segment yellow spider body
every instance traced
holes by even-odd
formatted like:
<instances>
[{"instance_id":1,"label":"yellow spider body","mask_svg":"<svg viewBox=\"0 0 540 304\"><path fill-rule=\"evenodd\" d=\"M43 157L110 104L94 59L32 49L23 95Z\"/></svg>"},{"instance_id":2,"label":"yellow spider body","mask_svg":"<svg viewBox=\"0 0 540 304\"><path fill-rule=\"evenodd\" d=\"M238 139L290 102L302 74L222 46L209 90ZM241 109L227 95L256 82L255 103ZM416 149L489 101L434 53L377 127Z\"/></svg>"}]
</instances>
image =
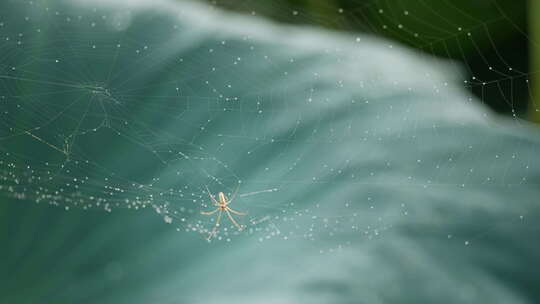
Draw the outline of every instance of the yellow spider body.
<instances>
[{"instance_id":1,"label":"yellow spider body","mask_svg":"<svg viewBox=\"0 0 540 304\"><path fill-rule=\"evenodd\" d=\"M211 237L215 235L220 224L222 214L225 212L228 217L233 224L240 230L242 230L242 226L240 226L232 216L231 213L241 216L245 216L247 214L231 209L228 205L235 199L238 189L236 190L231 199L227 199L227 198L223 192L218 192L218 199L217 201L207 188L207 191L214 206L218 207L212 211L206 212L202 211L201 214L206 215L211 215L218 212L218 215L214 227L207 240L210 240Z\"/></svg>"}]
</instances>

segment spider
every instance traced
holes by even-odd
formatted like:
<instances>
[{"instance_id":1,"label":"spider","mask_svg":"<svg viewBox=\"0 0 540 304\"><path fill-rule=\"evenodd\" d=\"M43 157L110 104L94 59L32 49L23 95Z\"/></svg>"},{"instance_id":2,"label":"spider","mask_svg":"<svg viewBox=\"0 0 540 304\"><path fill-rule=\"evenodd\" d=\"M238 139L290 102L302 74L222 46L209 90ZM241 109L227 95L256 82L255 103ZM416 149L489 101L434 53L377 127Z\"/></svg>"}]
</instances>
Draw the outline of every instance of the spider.
<instances>
[{"instance_id":1,"label":"spider","mask_svg":"<svg viewBox=\"0 0 540 304\"><path fill-rule=\"evenodd\" d=\"M225 212L232 223L240 230L242 230L242 226L239 225L232 216L231 213L241 216L248 215L245 213L239 212L232 209L228 206L235 198L238 191L238 187L230 199L228 199L223 192L219 192L218 195L219 201L215 199L213 195L209 191L208 187L206 187L207 192L209 195L213 203L217 208L212 211L207 212L201 211L201 215L211 215L219 211L214 227L207 240L210 240L211 237L215 235L218 227L219 227L222 214Z\"/></svg>"}]
</instances>

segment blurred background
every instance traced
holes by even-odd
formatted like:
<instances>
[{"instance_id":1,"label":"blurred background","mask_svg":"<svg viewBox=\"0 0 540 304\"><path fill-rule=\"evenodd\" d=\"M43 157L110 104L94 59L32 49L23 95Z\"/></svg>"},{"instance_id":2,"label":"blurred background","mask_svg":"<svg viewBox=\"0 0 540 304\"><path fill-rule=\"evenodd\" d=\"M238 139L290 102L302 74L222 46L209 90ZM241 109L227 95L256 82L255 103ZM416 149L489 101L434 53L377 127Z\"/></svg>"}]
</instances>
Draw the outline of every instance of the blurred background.
<instances>
[{"instance_id":1,"label":"blurred background","mask_svg":"<svg viewBox=\"0 0 540 304\"><path fill-rule=\"evenodd\" d=\"M539 6L535 1L467 0L421 0L415 1L393 0L332 0L326 1L308 0L249 1L243 0L208 0L212 5L253 15L262 15L284 23L314 25L345 32L363 32L392 39L428 54L457 61L463 66L467 81L463 84L484 103L497 112L540 122L537 108L532 100L534 76L534 54L540 54L531 50L535 48L534 39L540 18Z\"/></svg>"},{"instance_id":2,"label":"blurred background","mask_svg":"<svg viewBox=\"0 0 540 304\"><path fill-rule=\"evenodd\" d=\"M538 129L521 123L523 119L540 121L535 97L540 49L534 43L540 24L538 1L466 0L208 0L212 7L283 22L351 34L344 37L317 31L300 31L284 38L284 28L223 14L179 0L171 0L172 6L150 0L138 11L135 2L105 0L103 9L93 0L79 7L73 0L0 1L0 236L0 275L0 303L258 303L262 302L311 303L426 303L537 303L540 298L535 262L540 256L538 234L540 169ZM216 218L200 215L212 209L210 195L224 192L230 197L240 189L232 208L249 213L239 221L249 229L238 231L227 218L218 226ZM474 107L465 100L475 105L479 102L510 119L498 121L484 107ZM454 85L454 67L462 71L459 87ZM444 65L430 57L447 59L451 66ZM207 236L220 227L209 243ZM406 44L413 52L396 45Z\"/></svg>"}]
</instances>

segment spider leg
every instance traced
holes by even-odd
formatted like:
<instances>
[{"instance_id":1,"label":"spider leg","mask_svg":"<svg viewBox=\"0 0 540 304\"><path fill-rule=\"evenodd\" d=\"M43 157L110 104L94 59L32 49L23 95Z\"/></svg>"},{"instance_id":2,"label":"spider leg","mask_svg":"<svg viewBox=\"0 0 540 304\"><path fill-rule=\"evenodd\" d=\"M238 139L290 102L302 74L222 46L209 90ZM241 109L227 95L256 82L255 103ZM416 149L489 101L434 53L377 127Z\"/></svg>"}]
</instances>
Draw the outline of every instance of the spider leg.
<instances>
[{"instance_id":1,"label":"spider leg","mask_svg":"<svg viewBox=\"0 0 540 304\"><path fill-rule=\"evenodd\" d=\"M218 211L220 208L216 208L215 210L207 212L203 211L200 212L201 214L206 215L211 215Z\"/></svg>"},{"instance_id":2,"label":"spider leg","mask_svg":"<svg viewBox=\"0 0 540 304\"><path fill-rule=\"evenodd\" d=\"M219 204L209 190L207 186L205 186L208 194L209 194L209 195L211 199L214 204L215 205L219 205Z\"/></svg>"},{"instance_id":3,"label":"spider leg","mask_svg":"<svg viewBox=\"0 0 540 304\"><path fill-rule=\"evenodd\" d=\"M219 227L222 214L222 213L221 209L220 211L217 218L216 223L212 231L207 239L208 240L210 240L213 235L214 237L217 231L218 226ZM219 210L219 209L220 208L216 209Z\"/></svg>"},{"instance_id":4,"label":"spider leg","mask_svg":"<svg viewBox=\"0 0 540 304\"><path fill-rule=\"evenodd\" d=\"M247 213L243 213L238 211L236 211L230 208L228 208L228 212L229 211L237 215L243 216L247 215Z\"/></svg>"},{"instance_id":5,"label":"spider leg","mask_svg":"<svg viewBox=\"0 0 540 304\"><path fill-rule=\"evenodd\" d=\"M235 191L232 196L227 202L226 204L229 204L230 203L235 199L239 189L240 185L241 184L238 184Z\"/></svg>"},{"instance_id":6,"label":"spider leg","mask_svg":"<svg viewBox=\"0 0 540 304\"><path fill-rule=\"evenodd\" d=\"M227 215L233 224L240 230L242 230L242 228L234 219L230 213L228 209L225 209L225 210L227 214Z\"/></svg>"}]
</instances>

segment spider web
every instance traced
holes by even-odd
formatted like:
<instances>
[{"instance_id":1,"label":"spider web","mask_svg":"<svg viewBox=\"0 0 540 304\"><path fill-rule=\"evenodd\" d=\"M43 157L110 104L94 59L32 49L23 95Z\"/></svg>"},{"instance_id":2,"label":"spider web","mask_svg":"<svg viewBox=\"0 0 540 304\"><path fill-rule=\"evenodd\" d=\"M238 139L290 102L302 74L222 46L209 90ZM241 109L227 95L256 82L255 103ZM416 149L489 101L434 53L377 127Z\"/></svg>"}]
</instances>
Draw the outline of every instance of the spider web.
<instances>
[{"instance_id":1,"label":"spider web","mask_svg":"<svg viewBox=\"0 0 540 304\"><path fill-rule=\"evenodd\" d=\"M194 26L191 15L200 10L184 4L186 12L142 14L137 10L85 8L82 14L63 5L54 6L40 1L11 1L0 16L0 196L56 206L69 211L73 208L100 209L110 213L118 209L151 210L180 232L208 233L215 225L215 218L199 214L212 208L209 195L224 192L229 198L238 187L239 192L231 207L249 215L235 218L246 228L240 232L224 217L215 239L229 241L235 237L256 237L260 240L305 238L313 241L323 236L345 235L331 250L337 249L356 239L374 239L415 210L409 210L409 200L397 194L381 198L379 188L391 186L405 193L428 188L443 192L468 187L529 187L528 178L537 149L525 139L515 144L523 150L509 150L501 139L498 149L457 132L468 123L468 110L482 111L484 118L492 115L488 109L474 105L479 97L497 95L511 113L514 125L523 125L514 92L530 92L527 68L515 66L500 56L494 61L485 59L480 43L498 52L490 34L495 23L519 31L500 10L489 20L475 18L447 2L449 7L468 21L463 26L448 20L446 29L416 17L414 8L402 1L390 11L387 1L354 2L336 13L362 24L369 33L403 36L428 54L410 58L411 66L447 49L447 57L461 62L438 62L409 82L399 69L372 74L355 83L335 71L332 84L321 81L331 73L315 67L305 69L305 58L296 59L295 47L281 55L272 44L239 29L214 33L203 26ZM321 47L321 62L352 64L367 59L361 50L375 39L365 34L340 36L350 47L359 49L358 58L333 46ZM460 145L460 150L431 160L420 147L441 135ZM494 77L487 80L475 75L465 55L450 52L473 48ZM459 117L456 127L449 127L443 122L433 122L428 132L415 128L427 114L441 108L440 117ZM384 142L419 147L397 159L381 153L377 144ZM438 103L377 102L388 92L402 92L403 100L414 100L419 92ZM464 66L471 76L460 81L461 91L437 70L458 71ZM277 14L318 21L316 16L276 4ZM444 106L447 92L464 100L451 111ZM385 172L406 164L412 168L405 176L387 176ZM340 95L354 85L373 93L350 97ZM477 168L474 162L483 157L491 158L489 169ZM390 51L403 48L393 41L377 42ZM303 78L313 82L300 89L293 82ZM352 185L364 190L360 196L344 188ZM353 140L361 143L362 152L346 144ZM256 6L246 2L242 9L256 13ZM366 23L362 15L376 14L378 18ZM365 113L360 117L346 116L340 111ZM402 133L394 121L408 125L408 131ZM345 194L320 192L330 186ZM262 64L270 70L266 75L258 72ZM338 111L335 99L346 99ZM479 227L479 234L489 231L489 227ZM357 164L372 159L374 165ZM378 124L364 124L367 117ZM422 170L423 175L414 175L415 169ZM383 205L400 206L388 210ZM425 2L424 9L434 9ZM425 32L415 30L420 24ZM472 235L462 236L468 242ZM513 170L512 179L505 178Z\"/></svg>"}]
</instances>

